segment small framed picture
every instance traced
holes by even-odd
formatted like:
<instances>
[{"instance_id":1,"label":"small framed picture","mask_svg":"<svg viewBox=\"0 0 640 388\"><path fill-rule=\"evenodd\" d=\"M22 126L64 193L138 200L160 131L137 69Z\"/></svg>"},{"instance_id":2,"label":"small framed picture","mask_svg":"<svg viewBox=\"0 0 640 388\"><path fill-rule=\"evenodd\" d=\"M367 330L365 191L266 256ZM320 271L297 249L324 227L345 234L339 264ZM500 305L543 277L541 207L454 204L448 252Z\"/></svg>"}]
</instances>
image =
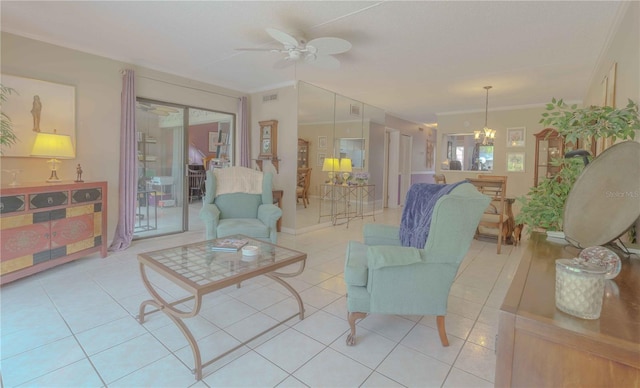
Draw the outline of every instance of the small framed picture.
<instances>
[{"instance_id":1,"label":"small framed picture","mask_svg":"<svg viewBox=\"0 0 640 388\"><path fill-rule=\"evenodd\" d=\"M518 152L516 153L506 153L507 159L507 172L525 172L525 152Z\"/></svg>"},{"instance_id":2,"label":"small framed picture","mask_svg":"<svg viewBox=\"0 0 640 388\"><path fill-rule=\"evenodd\" d=\"M324 163L324 158L325 160L326 154L324 153L318 153L317 162L317 166L322 167Z\"/></svg>"},{"instance_id":3,"label":"small framed picture","mask_svg":"<svg viewBox=\"0 0 640 388\"><path fill-rule=\"evenodd\" d=\"M516 128L507 128L507 147L525 147L525 137L526 127L518 127Z\"/></svg>"},{"instance_id":4,"label":"small framed picture","mask_svg":"<svg viewBox=\"0 0 640 388\"><path fill-rule=\"evenodd\" d=\"M321 149L326 149L327 145L327 137L325 136L318 136L318 148Z\"/></svg>"}]
</instances>

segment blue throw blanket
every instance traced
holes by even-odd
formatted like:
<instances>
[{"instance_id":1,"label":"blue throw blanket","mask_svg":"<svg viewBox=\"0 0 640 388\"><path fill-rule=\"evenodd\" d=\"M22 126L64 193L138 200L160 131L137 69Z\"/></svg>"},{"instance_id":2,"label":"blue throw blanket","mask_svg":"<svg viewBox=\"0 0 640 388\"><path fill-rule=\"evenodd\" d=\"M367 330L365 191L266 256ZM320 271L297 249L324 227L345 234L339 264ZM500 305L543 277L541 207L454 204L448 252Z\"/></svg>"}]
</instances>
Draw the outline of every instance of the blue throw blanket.
<instances>
[{"instance_id":1,"label":"blue throw blanket","mask_svg":"<svg viewBox=\"0 0 640 388\"><path fill-rule=\"evenodd\" d=\"M407 194L399 231L399 237L403 246L408 246L423 249L428 237L434 206L441 197L449 193L460 184L467 182L461 181L453 184L427 184L421 183L412 185Z\"/></svg>"}]
</instances>

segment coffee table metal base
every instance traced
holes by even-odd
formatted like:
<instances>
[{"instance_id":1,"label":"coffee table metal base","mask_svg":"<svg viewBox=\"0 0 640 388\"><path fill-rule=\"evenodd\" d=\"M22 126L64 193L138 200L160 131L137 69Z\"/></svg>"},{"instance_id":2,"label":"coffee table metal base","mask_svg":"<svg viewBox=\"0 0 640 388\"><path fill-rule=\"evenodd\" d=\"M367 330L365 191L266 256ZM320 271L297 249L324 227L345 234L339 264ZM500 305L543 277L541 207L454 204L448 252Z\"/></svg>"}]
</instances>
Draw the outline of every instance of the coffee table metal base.
<instances>
[{"instance_id":1,"label":"coffee table metal base","mask_svg":"<svg viewBox=\"0 0 640 388\"><path fill-rule=\"evenodd\" d=\"M139 314L137 318L141 324L144 323L145 316L161 311L165 313L174 323L180 330L187 340L192 350L195 368L192 371L195 375L196 380L202 380L202 369L245 345L264 334L280 326L298 315L300 320L304 320L304 308L302 300L298 292L282 278L294 277L302 273L306 263L302 261L299 268L296 272L290 273L271 272L263 274L283 286L291 293L298 303L298 312L272 326L249 339L206 362L202 362L200 349L196 340L183 319L194 317L199 313L202 303L202 295L193 295L176 301L170 302L161 297L149 280L143 263L139 263L140 272L144 285L153 298L142 302L139 309ZM189 311L180 310L175 306L191 300L195 301L193 308ZM147 306L155 307L155 309L145 312Z\"/></svg>"}]
</instances>

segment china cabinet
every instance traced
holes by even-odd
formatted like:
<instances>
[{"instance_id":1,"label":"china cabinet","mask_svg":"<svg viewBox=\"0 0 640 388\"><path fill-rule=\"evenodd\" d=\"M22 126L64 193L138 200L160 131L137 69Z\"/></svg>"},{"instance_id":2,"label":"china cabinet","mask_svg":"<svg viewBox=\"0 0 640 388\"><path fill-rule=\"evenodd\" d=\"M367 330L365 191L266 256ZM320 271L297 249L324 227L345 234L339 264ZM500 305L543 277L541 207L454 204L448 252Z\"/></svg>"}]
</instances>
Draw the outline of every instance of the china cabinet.
<instances>
[{"instance_id":1,"label":"china cabinet","mask_svg":"<svg viewBox=\"0 0 640 388\"><path fill-rule=\"evenodd\" d=\"M536 139L535 161L534 172L534 186L537 186L539 182L543 181L545 178L554 176L560 171L560 167L552 165L552 160L562 157L564 154L564 141L557 131L551 128L547 128L534 135Z\"/></svg>"},{"instance_id":2,"label":"china cabinet","mask_svg":"<svg viewBox=\"0 0 640 388\"><path fill-rule=\"evenodd\" d=\"M298 139L297 162L297 168L308 168L309 164L308 160L309 158L309 141L299 138Z\"/></svg>"}]
</instances>

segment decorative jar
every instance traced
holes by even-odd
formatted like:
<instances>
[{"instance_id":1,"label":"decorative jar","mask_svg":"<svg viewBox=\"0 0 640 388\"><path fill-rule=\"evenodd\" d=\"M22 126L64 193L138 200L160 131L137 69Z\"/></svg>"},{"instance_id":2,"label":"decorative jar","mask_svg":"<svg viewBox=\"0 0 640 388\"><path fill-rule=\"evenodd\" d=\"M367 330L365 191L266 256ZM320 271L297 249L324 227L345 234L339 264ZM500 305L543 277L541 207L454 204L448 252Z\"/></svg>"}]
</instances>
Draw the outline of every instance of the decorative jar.
<instances>
[{"instance_id":1,"label":"decorative jar","mask_svg":"<svg viewBox=\"0 0 640 388\"><path fill-rule=\"evenodd\" d=\"M622 265L621 261L618 255L610 249L600 246L594 246L583 249L579 254L579 258L587 262L604 266L607 272L604 274L605 279L613 279L620 273Z\"/></svg>"},{"instance_id":2,"label":"decorative jar","mask_svg":"<svg viewBox=\"0 0 640 388\"><path fill-rule=\"evenodd\" d=\"M598 319L600 316L604 294L604 286L605 282L604 275L607 271L605 267L595 264L586 262L577 258L575 259L562 259L556 260L556 278L555 295L556 307L562 311L580 318L587 319Z\"/></svg>"}]
</instances>

